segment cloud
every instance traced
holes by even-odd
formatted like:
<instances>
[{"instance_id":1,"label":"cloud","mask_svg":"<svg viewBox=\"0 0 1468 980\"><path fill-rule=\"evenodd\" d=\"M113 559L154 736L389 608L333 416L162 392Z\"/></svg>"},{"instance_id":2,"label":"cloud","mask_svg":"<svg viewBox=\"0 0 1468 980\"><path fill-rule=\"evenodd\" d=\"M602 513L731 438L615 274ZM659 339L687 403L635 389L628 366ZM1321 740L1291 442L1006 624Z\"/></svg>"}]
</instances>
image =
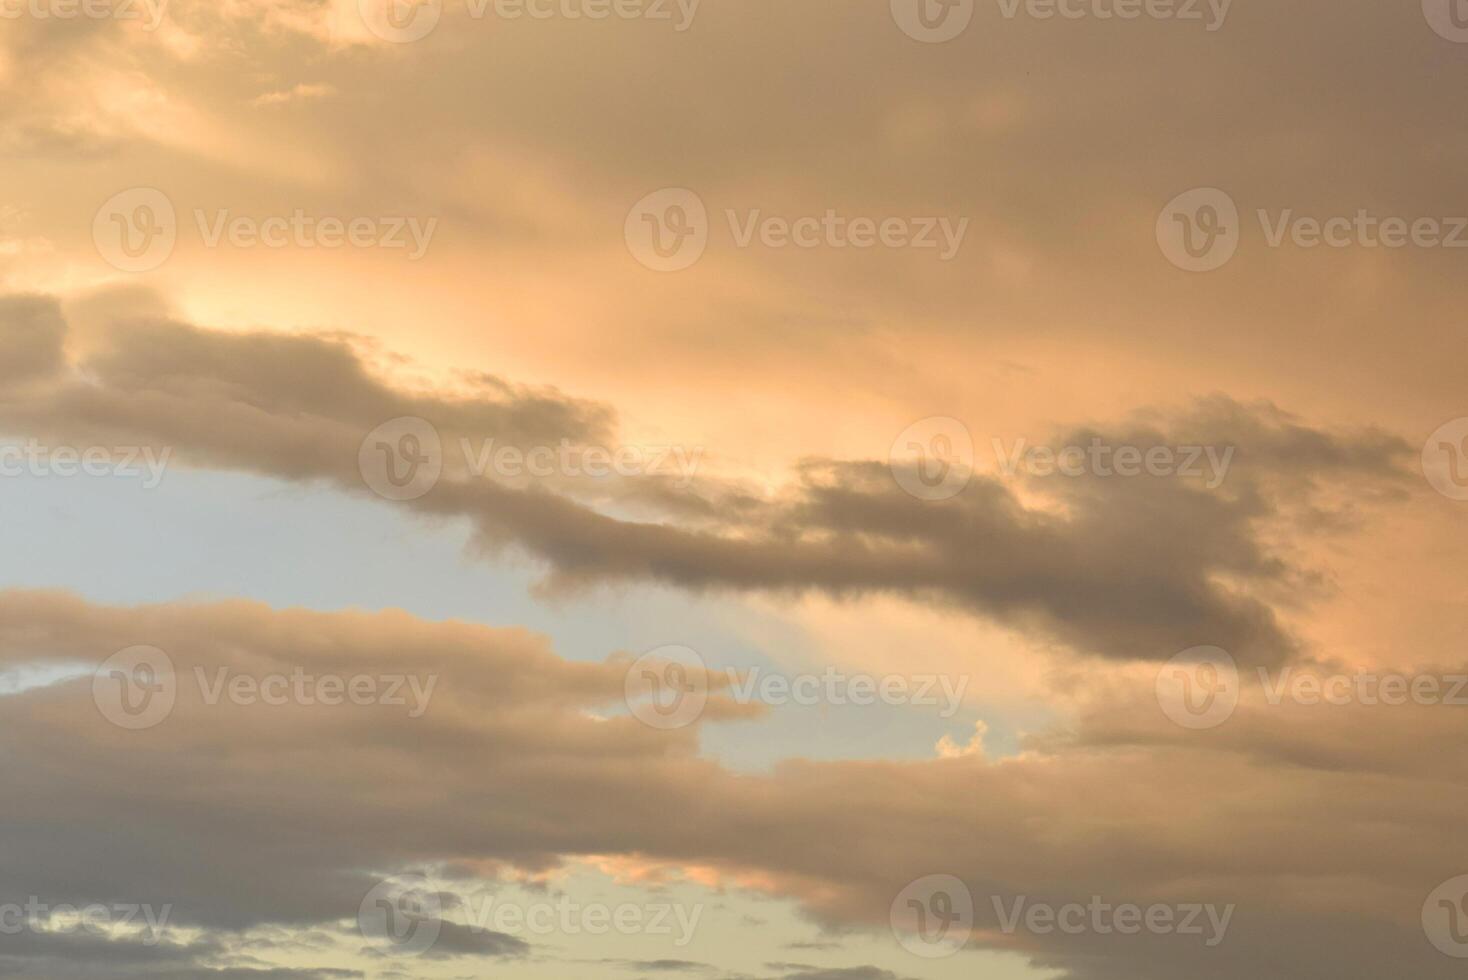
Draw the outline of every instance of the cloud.
<instances>
[{"instance_id":1,"label":"cloud","mask_svg":"<svg viewBox=\"0 0 1468 980\"><path fill-rule=\"evenodd\" d=\"M13 385L52 377L64 367L63 341L67 327L55 302L39 296L0 296L0 322L4 322L5 356L0 361L0 384Z\"/></svg>"},{"instance_id":2,"label":"cloud","mask_svg":"<svg viewBox=\"0 0 1468 980\"><path fill-rule=\"evenodd\" d=\"M0 951L0 975L18 980L147 980L152 977L167 980L347 980L364 976L360 971L331 968L310 969L260 968L220 965L228 955L225 945L212 939L183 943L148 944L131 940L105 938L82 932L39 932L25 930L6 935Z\"/></svg>"},{"instance_id":3,"label":"cloud","mask_svg":"<svg viewBox=\"0 0 1468 980\"><path fill-rule=\"evenodd\" d=\"M676 959L640 960L609 960L603 961L626 970L659 973L705 973L716 969L708 964L693 961Z\"/></svg>"},{"instance_id":4,"label":"cloud","mask_svg":"<svg viewBox=\"0 0 1468 980\"><path fill-rule=\"evenodd\" d=\"M920 762L784 762L766 777L732 773L697 756L697 727L660 733L607 710L620 702L625 662L567 663L530 632L418 620L403 613L318 613L237 602L106 608L59 593L0 592L0 664L92 664L131 644L153 644L171 655L181 682L173 712L154 728L127 732L103 719L86 675L1 698L0 752L7 761L9 859L0 901L171 903L171 922L232 946L261 928L303 931L350 921L379 876L418 868L515 867L537 873L579 856L616 855L796 901L817 922L885 933L890 904L908 882L932 872L956 875L974 895L977 947L1017 952L1077 980L1167 980L1186 969L1211 980L1276 966L1287 976L1368 980L1395 965L1419 978L1452 977L1456 964L1424 943L1417 919L1422 902L1462 851L1468 763L1422 746L1457 744L1466 734L1462 714L1440 706L1272 707L1253 683L1228 725L1207 733L1176 728L1152 701L1152 670L1112 670L1053 730L1031 738L1022 756L993 760L971 755ZM1022 896L1033 902L1236 903L1226 942L1207 950L1187 937L1002 933L996 909ZM229 675L431 673L439 677L430 709L415 719L399 706L207 702L201 690L226 667ZM513 952L502 939L488 949L472 937L467 947L496 954ZM457 892L478 886L461 875L445 877Z\"/></svg>"},{"instance_id":5,"label":"cloud","mask_svg":"<svg viewBox=\"0 0 1468 980\"><path fill-rule=\"evenodd\" d=\"M565 665L537 636L386 614L310 614L245 604L108 609L63 596L10 592L0 602L0 657L90 663L126 642L162 642L185 668L385 670L427 665L446 679L426 716L182 704L159 732L123 734L98 721L83 679L0 698L7 859L0 892L172 900L215 939L146 951L34 936L0 940L0 975L38 980L131 977L304 980L355 972L269 969L244 961L259 929L320 930L351 917L359 889L380 872L441 861L541 869L578 853L620 854L794 899L815 920L883 932L891 895L915 875L948 871L968 883L983 919L975 946L1013 951L1067 980L1448 978L1462 967L1428 948L1416 919L1424 895L1465 851L1463 724L1452 709L1268 708L1254 686L1223 729L1183 733L1158 716L1146 665L1199 642L1227 646L1244 666L1308 661L1324 631L1343 659L1452 648L1463 635L1460 512L1426 506L1392 518L1339 581L1325 556L1403 489L1419 437L1463 412L1459 264L1450 250L1266 248L1255 211L1439 218L1460 200L1462 126L1442 87L1464 52L1430 30L1416 4L1240 4L1218 34L1149 18L1074 23L977 5L973 27L940 50L904 38L884 5L706 5L687 33L648 23L471 20L458 2L423 42L375 45L354 0L176 0L155 35L105 20L20 17L0 32L0 158L25 238L0 243L0 281L63 290L109 275L88 235L96 206L126 185L159 185L187 210L443 215L432 259L406 271L357 253L204 253L189 239L162 270L200 322L281 323L341 319L422 347L606 391L629 418L674 417L775 456L814 453L783 485L717 478L484 481L453 467L412 512L461 520L487 558L528 556L555 590L652 581L694 591L912 601L1010 628L1070 685L1050 693L1062 718L1013 758L983 757L978 739L928 762L789 763L768 776L735 776L697 756L697 730L656 734L600 712L620 697L617 665ZM577 444L617 438L609 407L470 372L429 382L357 337L214 330L151 313L85 338L49 298L0 300L0 433L72 443L168 445L185 465L244 471L364 493L355 458L364 434L397 413L429 417L446 437ZM1046 441L1186 441L1239 449L1229 481L1212 490L1187 481L990 479L939 505L905 497L866 438L896 416L939 412L997 432L1045 430ZM1120 901L1237 900L1229 941L1212 951L1150 937L1006 935L995 928L991 897L1084 901L1097 893ZM959 262L876 250L734 248L720 220L727 207L791 219L836 207L848 216L964 215L973 225ZM695 187L715 220L708 254L688 273L657 279L635 265L620 238L627 207L654 186ZM1158 254L1152 224L1164 200L1205 183L1228 189L1244 220L1239 255L1217 274L1182 276ZM801 976L883 976L882 969L773 965ZM1132 405L1186 406L1125 418Z\"/></svg>"},{"instance_id":6,"label":"cloud","mask_svg":"<svg viewBox=\"0 0 1468 980\"><path fill-rule=\"evenodd\" d=\"M323 99L336 94L336 90L331 85L316 83L299 83L289 88L264 93L251 100L253 106L264 106L281 105L293 102Z\"/></svg>"},{"instance_id":7,"label":"cloud","mask_svg":"<svg viewBox=\"0 0 1468 980\"><path fill-rule=\"evenodd\" d=\"M523 957L531 951L531 944L515 936L487 929L463 925L448 920L438 923L439 932L432 947L424 955L432 960L465 956L475 956L501 958Z\"/></svg>"},{"instance_id":8,"label":"cloud","mask_svg":"<svg viewBox=\"0 0 1468 980\"><path fill-rule=\"evenodd\" d=\"M884 462L811 459L800 464L794 484L769 491L706 476L679 490L659 476L506 482L475 476L455 453L467 438L523 448L613 439L614 411L478 373L465 375L451 394L400 387L370 370L366 352L341 337L212 331L171 320L143 317L120 322L98 348L47 389L0 398L0 426L11 433L111 445L168 446L185 465L241 469L287 479L323 480L349 492L366 492L357 451L372 429L398 416L424 417L442 434L445 475L427 494L406 504L427 515L470 517L476 547L489 554L512 548L544 564L552 590L626 581L658 582L692 589L798 594L812 590L847 599L881 592L941 604L1034 632L1078 652L1116 659L1161 660L1200 642L1224 646L1245 663L1281 663L1299 645L1280 620L1274 601L1304 602L1313 585L1269 536L1298 515L1322 530L1355 510L1333 506L1328 493L1345 485L1362 501L1400 496L1409 451L1405 441L1379 431L1335 431L1310 427L1273 406L1213 397L1183 412L1157 413L1115 426L1060 434L1084 445L1095 437L1114 445L1205 445L1238 450L1228 481L1210 489L1201 479L1149 476L1125 479L1093 475L1027 486L1025 500L1011 483L981 475L951 501L920 501L901 490ZM24 332L13 315L0 325L0 338ZM650 509L652 519L632 520L611 512Z\"/></svg>"},{"instance_id":9,"label":"cloud","mask_svg":"<svg viewBox=\"0 0 1468 980\"><path fill-rule=\"evenodd\" d=\"M871 966L840 968L825 968L802 966L794 964L768 964L773 969L789 969L794 968L795 972L782 973L780 980L904 980L899 975L890 971Z\"/></svg>"}]
</instances>

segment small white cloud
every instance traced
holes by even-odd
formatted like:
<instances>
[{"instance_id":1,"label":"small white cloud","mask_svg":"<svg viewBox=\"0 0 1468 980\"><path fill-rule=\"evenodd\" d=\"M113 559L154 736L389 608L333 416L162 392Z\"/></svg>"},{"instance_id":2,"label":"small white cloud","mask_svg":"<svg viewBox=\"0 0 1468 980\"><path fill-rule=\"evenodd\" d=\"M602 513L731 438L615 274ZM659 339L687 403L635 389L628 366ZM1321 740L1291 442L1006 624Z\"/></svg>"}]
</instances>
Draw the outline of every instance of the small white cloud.
<instances>
[{"instance_id":1,"label":"small white cloud","mask_svg":"<svg viewBox=\"0 0 1468 980\"><path fill-rule=\"evenodd\" d=\"M275 91L263 94L253 99L251 104L257 106L279 105L295 101L307 101L325 98L336 94L336 89L328 84L312 84L300 83L289 89Z\"/></svg>"},{"instance_id":2,"label":"small white cloud","mask_svg":"<svg viewBox=\"0 0 1468 980\"><path fill-rule=\"evenodd\" d=\"M945 735L936 743L935 748L940 758L956 758L968 756L982 757L984 753L983 740L988 730L988 724L981 720L974 722L975 733L965 745L958 745L951 736Z\"/></svg>"}]
</instances>

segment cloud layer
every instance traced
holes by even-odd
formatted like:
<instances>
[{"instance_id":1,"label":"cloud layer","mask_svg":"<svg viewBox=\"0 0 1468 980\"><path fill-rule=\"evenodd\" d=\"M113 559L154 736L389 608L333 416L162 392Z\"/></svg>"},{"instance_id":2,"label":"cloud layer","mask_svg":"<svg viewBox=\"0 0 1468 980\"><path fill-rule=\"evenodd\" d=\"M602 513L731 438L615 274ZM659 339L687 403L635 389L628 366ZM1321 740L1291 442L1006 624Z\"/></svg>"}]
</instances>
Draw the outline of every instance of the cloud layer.
<instances>
[{"instance_id":1,"label":"cloud layer","mask_svg":"<svg viewBox=\"0 0 1468 980\"><path fill-rule=\"evenodd\" d=\"M143 445L170 449L186 465L239 469L289 479L323 480L343 489L366 492L357 452L371 431L399 416L419 416L434 425L444 448L445 478L408 505L430 515L469 517L479 546L496 551L511 545L545 565L553 588L626 580L662 582L693 589L755 590L793 594L814 589L843 598L880 591L939 602L1048 636L1076 651L1119 659L1161 660L1200 642L1222 645L1247 662L1281 663L1297 646L1268 600L1271 594L1305 596L1299 572L1269 539L1268 532L1288 519L1325 531L1359 509L1355 501L1344 510L1330 491L1349 483L1358 501L1401 496L1408 444L1381 431L1338 432L1310 427L1273 407L1210 398L1181 413L1159 413L1117 426L1059 433L1054 445L1202 446L1237 454L1229 481L1211 489L1201 477L1100 475L1032 480L1025 500L1011 483L980 474L954 499L930 502L903 492L887 462L806 459L793 485L766 492L710 477L678 490L658 476L511 483L474 473L452 454L465 438L519 446L592 443L612 436L611 410L475 374L462 394L411 393L375 376L347 340L318 336L216 332L169 320L120 322L97 350L69 369L50 360L48 377L0 401L0 420L12 434L104 446ZM36 348L36 298L11 300L0 327L22 349ZM607 503L651 509L652 520L615 517ZM54 348L63 324L53 308L41 340Z\"/></svg>"},{"instance_id":2,"label":"cloud layer","mask_svg":"<svg viewBox=\"0 0 1468 980\"><path fill-rule=\"evenodd\" d=\"M467 868L486 885L511 868L541 872L568 858L616 854L654 868L702 868L726 884L798 900L811 916L834 927L884 930L890 905L908 881L937 871L957 876L975 895L975 946L1015 950L1073 977L1236 976L1256 970L1303 977L1375 977L1394 963L1420 977L1450 976L1454 964L1425 945L1416 916L1427 893L1452 870L1441 857L1462 850L1463 771L1452 755L1420 748L1462 738L1460 713L1446 706L1272 708L1252 684L1237 716L1216 732L1189 732L1168 722L1151 698L1151 674L1093 689L1067 726L1035 740L1024 755L992 762L975 755L920 762L784 763L768 776L736 775L698 757L697 728L655 732L619 711L626 660L573 665L524 631L421 621L400 613L318 613L239 602L104 608L58 593L0 593L0 665L95 664L125 646L148 644L169 652L179 676L177 704L156 727L125 732L96 710L89 673L5 698L10 856L0 901L171 904L175 927L202 927L219 947L162 951L222 966L250 953L263 928L341 933L380 876L427 868ZM1111 902L1237 904L1225 943L1207 949L1189 937L1001 933L994 899L1085 903L1094 895ZM416 719L400 706L241 703L203 696L221 667L232 676L427 673L439 677L429 709ZM8 954L27 964L45 951L29 947Z\"/></svg>"}]
</instances>

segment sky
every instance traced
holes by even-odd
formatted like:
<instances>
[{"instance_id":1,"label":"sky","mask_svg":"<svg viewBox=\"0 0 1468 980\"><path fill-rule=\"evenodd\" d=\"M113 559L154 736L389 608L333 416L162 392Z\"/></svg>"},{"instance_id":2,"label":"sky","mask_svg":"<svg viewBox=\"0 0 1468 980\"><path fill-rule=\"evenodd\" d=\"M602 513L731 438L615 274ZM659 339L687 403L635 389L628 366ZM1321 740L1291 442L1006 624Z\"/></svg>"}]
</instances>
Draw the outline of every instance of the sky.
<instances>
[{"instance_id":1,"label":"sky","mask_svg":"<svg viewBox=\"0 0 1468 980\"><path fill-rule=\"evenodd\" d=\"M1457 90L1468 65L1468 11L1459 0L1388 4L1222 0L892 0L867 4L749 0L0 0L0 775L0 976L28 980L425 978L776 980L1350 980L1458 977L1468 956L1468 771L1461 760L1468 702L1468 425L1459 283L1468 242Z\"/></svg>"}]
</instances>

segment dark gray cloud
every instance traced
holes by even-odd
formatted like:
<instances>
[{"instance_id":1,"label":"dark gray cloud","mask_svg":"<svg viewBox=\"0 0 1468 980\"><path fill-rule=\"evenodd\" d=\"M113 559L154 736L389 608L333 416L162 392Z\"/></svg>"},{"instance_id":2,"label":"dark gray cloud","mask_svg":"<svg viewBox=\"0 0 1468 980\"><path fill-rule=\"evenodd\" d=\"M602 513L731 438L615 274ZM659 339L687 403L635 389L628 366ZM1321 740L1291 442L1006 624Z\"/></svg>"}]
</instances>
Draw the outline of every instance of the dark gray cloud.
<instances>
[{"instance_id":1,"label":"dark gray cloud","mask_svg":"<svg viewBox=\"0 0 1468 980\"><path fill-rule=\"evenodd\" d=\"M656 973L705 973L713 971L717 968L705 963L679 959L659 959L655 960L603 960L602 962L625 970Z\"/></svg>"},{"instance_id":2,"label":"dark gray cloud","mask_svg":"<svg viewBox=\"0 0 1468 980\"><path fill-rule=\"evenodd\" d=\"M904 978L891 971L871 966L865 966L841 968L824 968L805 966L794 964L769 964L769 968L783 971L794 970L794 972L782 972L777 980L904 980Z\"/></svg>"},{"instance_id":3,"label":"dark gray cloud","mask_svg":"<svg viewBox=\"0 0 1468 980\"><path fill-rule=\"evenodd\" d=\"M360 971L331 968L295 969L238 967L220 964L231 956L224 944L212 937L188 943L173 942L149 943L125 939L107 938L82 931L52 933L24 930L0 938L0 976L22 980L146 980L153 977L174 980L344 980L363 976Z\"/></svg>"},{"instance_id":4,"label":"dark gray cloud","mask_svg":"<svg viewBox=\"0 0 1468 980\"><path fill-rule=\"evenodd\" d=\"M0 360L0 384L13 385L48 377L61 370L65 363L63 348L66 324L55 301L47 297L33 296L0 296L0 323L4 324L4 356Z\"/></svg>"},{"instance_id":5,"label":"dark gray cloud","mask_svg":"<svg viewBox=\"0 0 1468 980\"><path fill-rule=\"evenodd\" d=\"M1313 428L1266 403L1245 405L1217 395L1189 409L1115 426L1061 434L1068 439L1104 438L1110 445L1201 444L1238 451L1226 483L1211 489L1200 478L1091 476L1030 482L1041 504L1023 502L1010 485L981 475L951 501L920 501L900 490L885 462L811 460L800 467L795 484L765 496L709 478L677 493L658 480L498 482L449 466L434 490L409 504L426 514L470 517L481 550L517 549L545 565L550 588L580 588L618 581L654 581L694 589L753 590L792 594L815 590L844 599L885 592L945 604L1046 636L1073 650L1115 659L1162 659L1200 642L1224 646L1246 663L1278 663L1297 647L1274 607L1275 597L1306 598L1310 581L1265 535L1289 518L1321 531L1355 511L1333 503L1328 492L1348 488L1354 507L1401 492L1407 444L1379 431L1342 432ZM325 480L350 491L366 492L356 461L361 440L378 424L402 415L422 416L437 426L447 447L467 436L523 446L608 438L613 414L606 408L475 376L468 391L450 396L404 391L373 376L362 353L342 338L255 333L225 334L171 321L142 319L123 322L80 365L86 376L63 378L42 391L0 397L0 427L15 434L172 448L185 464L243 469L285 478ZM612 516L585 500L589 493L616 503L683 500L646 522Z\"/></svg>"},{"instance_id":6,"label":"dark gray cloud","mask_svg":"<svg viewBox=\"0 0 1468 980\"><path fill-rule=\"evenodd\" d=\"M434 945L424 954L429 958L442 959L466 956L500 958L510 958L523 957L531 952L531 944L517 937L493 930L464 925L450 921L441 921Z\"/></svg>"},{"instance_id":7,"label":"dark gray cloud","mask_svg":"<svg viewBox=\"0 0 1468 980\"><path fill-rule=\"evenodd\" d=\"M1153 699L1150 670L1135 684L1097 684L1069 724L996 763L972 756L924 761L784 762L768 775L735 774L697 755L697 727L660 733L609 711L621 700L624 663L567 663L527 632L421 621L401 613L315 613L240 602L107 608L55 593L0 592L0 664L90 664L137 642L164 648L182 675L303 670L309 673L431 672L440 677L430 709L417 719L392 706L208 704L192 684L181 684L174 711L157 727L129 733L108 723L93 705L89 676L0 698L0 756L7 760L6 874L0 880L0 901L171 904L174 924L204 928L225 950L243 955L253 931L276 929L318 946L315 934L352 919L379 874L447 865L465 887L464 867L545 870L572 856L619 855L654 865L694 864L758 881L761 891L795 900L817 923L884 934L894 896L922 874L954 874L974 895L975 946L1014 952L1080 980L1168 980L1192 969L1209 978L1254 975L1270 963L1303 980L1374 980L1396 965L1414 978L1450 978L1458 964L1425 944L1416 916L1468 843L1460 816L1468 801L1468 759L1428 748L1465 738L1463 714L1443 706L1270 707L1254 684L1227 725L1212 732L1185 731L1166 720ZM1002 933L997 909L1024 895L1030 902L1204 902L1237 905L1225 942L1209 950L1189 937ZM450 930L466 952L515 953L519 948Z\"/></svg>"}]
</instances>

